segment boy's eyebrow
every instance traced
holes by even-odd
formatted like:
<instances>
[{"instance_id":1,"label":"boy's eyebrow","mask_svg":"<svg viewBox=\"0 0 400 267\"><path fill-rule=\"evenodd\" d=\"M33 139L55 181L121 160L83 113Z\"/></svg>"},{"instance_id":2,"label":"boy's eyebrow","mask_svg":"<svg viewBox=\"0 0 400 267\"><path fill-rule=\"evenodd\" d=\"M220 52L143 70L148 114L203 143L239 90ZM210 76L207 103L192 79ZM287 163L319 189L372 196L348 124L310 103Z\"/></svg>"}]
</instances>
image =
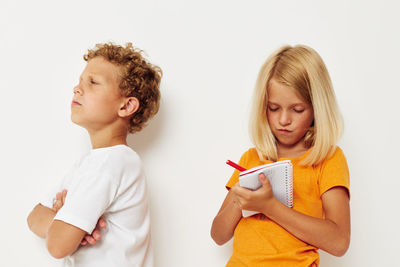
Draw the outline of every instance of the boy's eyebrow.
<instances>
[{"instance_id":1,"label":"boy's eyebrow","mask_svg":"<svg viewBox=\"0 0 400 267\"><path fill-rule=\"evenodd\" d=\"M88 76L91 77L96 77L97 78L103 76L95 73L88 73Z\"/></svg>"},{"instance_id":2,"label":"boy's eyebrow","mask_svg":"<svg viewBox=\"0 0 400 267\"><path fill-rule=\"evenodd\" d=\"M81 75L80 78L81 81L83 78L83 76L85 76L89 78L102 79L100 80L104 81L107 79L103 79L105 78L101 75L93 73L89 73L85 75Z\"/></svg>"}]
</instances>

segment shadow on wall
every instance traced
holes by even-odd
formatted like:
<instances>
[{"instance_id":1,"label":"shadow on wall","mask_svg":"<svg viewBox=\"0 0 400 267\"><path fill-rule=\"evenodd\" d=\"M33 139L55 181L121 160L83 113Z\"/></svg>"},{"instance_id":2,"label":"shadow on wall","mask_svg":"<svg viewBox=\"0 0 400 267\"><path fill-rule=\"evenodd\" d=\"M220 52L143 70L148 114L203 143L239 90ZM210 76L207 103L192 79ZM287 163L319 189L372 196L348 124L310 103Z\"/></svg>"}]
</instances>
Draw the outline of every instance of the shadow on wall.
<instances>
[{"instance_id":1,"label":"shadow on wall","mask_svg":"<svg viewBox=\"0 0 400 267\"><path fill-rule=\"evenodd\" d=\"M165 117L164 110L165 112L164 103L161 102L160 109L156 115L149 121L148 121L146 125L140 132L128 135L127 140L129 146L139 154L141 158L145 158L147 153L151 153L152 147L156 146L159 141L163 131L163 126Z\"/></svg>"}]
</instances>

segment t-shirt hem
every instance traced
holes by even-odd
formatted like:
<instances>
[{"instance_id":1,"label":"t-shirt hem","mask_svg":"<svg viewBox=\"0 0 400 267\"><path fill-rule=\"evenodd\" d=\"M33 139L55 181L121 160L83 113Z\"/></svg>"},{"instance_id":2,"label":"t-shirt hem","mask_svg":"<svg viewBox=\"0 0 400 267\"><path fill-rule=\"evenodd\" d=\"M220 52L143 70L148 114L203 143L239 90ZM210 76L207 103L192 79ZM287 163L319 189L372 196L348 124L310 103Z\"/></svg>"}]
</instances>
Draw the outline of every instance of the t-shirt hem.
<instances>
[{"instance_id":1,"label":"t-shirt hem","mask_svg":"<svg viewBox=\"0 0 400 267\"><path fill-rule=\"evenodd\" d=\"M54 220L59 220L72 225L83 230L88 233L90 233L92 232L94 228L93 224L82 219L72 214L65 212L62 211L62 208L56 215L54 218Z\"/></svg>"},{"instance_id":2,"label":"t-shirt hem","mask_svg":"<svg viewBox=\"0 0 400 267\"><path fill-rule=\"evenodd\" d=\"M330 185L326 188L322 189L320 192L320 197L329 190L335 187L344 187L347 191L350 199L350 189L348 185L344 184L332 184Z\"/></svg>"}]
</instances>

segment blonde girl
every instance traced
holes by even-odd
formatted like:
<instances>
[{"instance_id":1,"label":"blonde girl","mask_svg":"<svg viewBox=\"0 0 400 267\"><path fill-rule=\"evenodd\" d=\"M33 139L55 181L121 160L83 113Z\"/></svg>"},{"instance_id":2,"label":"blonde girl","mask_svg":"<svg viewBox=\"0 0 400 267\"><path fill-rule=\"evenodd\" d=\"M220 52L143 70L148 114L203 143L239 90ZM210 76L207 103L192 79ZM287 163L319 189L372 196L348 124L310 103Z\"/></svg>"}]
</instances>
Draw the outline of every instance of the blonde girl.
<instances>
[{"instance_id":1,"label":"blonde girl","mask_svg":"<svg viewBox=\"0 0 400 267\"><path fill-rule=\"evenodd\" d=\"M235 171L226 185L229 191L212 225L211 236L217 244L222 245L234 237L233 246L233 253L226 266L318 266L319 262L318 248L336 256L341 256L347 251L350 240L349 174L345 156L337 144L342 132L343 125L328 72L320 56L312 48L302 45L281 47L269 57L260 70L255 88L253 106L250 124L250 134L255 147L251 148L242 155L239 164L247 169L260 165L276 161L290 159L293 165L293 191L294 207L289 208L278 201L273 195L268 179L261 174L259 178L263 186L254 192L238 186L239 171ZM242 218L242 209L258 211L258 214L246 218Z\"/></svg>"}]
</instances>

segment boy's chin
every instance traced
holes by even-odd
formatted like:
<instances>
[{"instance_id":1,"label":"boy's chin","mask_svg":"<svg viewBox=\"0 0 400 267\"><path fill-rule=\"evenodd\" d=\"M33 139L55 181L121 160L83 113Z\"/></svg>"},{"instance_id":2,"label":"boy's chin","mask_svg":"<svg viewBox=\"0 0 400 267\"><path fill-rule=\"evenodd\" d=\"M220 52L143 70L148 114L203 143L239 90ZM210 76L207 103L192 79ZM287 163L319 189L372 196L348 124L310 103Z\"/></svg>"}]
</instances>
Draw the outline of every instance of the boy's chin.
<instances>
[{"instance_id":1,"label":"boy's chin","mask_svg":"<svg viewBox=\"0 0 400 267\"><path fill-rule=\"evenodd\" d=\"M76 118L71 114L71 122L75 124L84 128L85 128L81 121Z\"/></svg>"}]
</instances>

